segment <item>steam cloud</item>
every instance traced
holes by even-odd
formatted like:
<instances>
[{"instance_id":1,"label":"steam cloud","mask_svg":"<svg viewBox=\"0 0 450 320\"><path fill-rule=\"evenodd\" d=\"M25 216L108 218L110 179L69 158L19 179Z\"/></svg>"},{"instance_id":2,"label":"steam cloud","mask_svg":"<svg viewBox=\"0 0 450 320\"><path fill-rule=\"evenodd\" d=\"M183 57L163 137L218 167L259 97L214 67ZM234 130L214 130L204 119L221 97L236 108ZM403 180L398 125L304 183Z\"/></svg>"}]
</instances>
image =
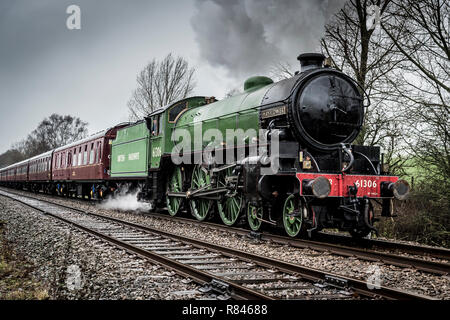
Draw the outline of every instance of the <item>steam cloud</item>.
<instances>
[{"instance_id":1,"label":"steam cloud","mask_svg":"<svg viewBox=\"0 0 450 320\"><path fill-rule=\"evenodd\" d=\"M98 206L103 209L126 211L149 212L152 208L149 203L141 202L137 201L137 196L140 191L141 190L137 190L133 192L128 192L128 188L125 188L117 195L111 198L106 199Z\"/></svg>"},{"instance_id":2,"label":"steam cloud","mask_svg":"<svg viewBox=\"0 0 450 320\"><path fill-rule=\"evenodd\" d=\"M239 77L260 74L269 70L274 64L287 61L293 63L298 55L305 52L318 52L320 39L323 35L325 23L345 4L346 0L196 0L196 12L191 21L200 48L201 56L212 65L225 67L232 76Z\"/></svg>"}]
</instances>

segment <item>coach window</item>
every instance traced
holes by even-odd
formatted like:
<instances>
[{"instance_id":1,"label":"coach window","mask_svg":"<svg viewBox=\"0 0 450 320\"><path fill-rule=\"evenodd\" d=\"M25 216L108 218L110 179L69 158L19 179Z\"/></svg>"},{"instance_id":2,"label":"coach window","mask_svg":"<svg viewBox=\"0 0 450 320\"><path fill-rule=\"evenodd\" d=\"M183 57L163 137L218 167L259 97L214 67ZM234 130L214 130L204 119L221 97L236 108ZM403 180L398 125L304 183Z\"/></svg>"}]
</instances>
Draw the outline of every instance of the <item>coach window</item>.
<instances>
[{"instance_id":1,"label":"coach window","mask_svg":"<svg viewBox=\"0 0 450 320\"><path fill-rule=\"evenodd\" d=\"M99 161L101 164L102 158L102 142L99 142L98 151L99 149L98 155L99 153Z\"/></svg>"},{"instance_id":2,"label":"coach window","mask_svg":"<svg viewBox=\"0 0 450 320\"><path fill-rule=\"evenodd\" d=\"M91 143L91 146L89 159L89 163L92 164L94 163L94 143Z\"/></svg>"},{"instance_id":3,"label":"coach window","mask_svg":"<svg viewBox=\"0 0 450 320\"><path fill-rule=\"evenodd\" d=\"M62 153L61 156L61 163L60 167L63 168L65 167L65 153Z\"/></svg>"},{"instance_id":4,"label":"coach window","mask_svg":"<svg viewBox=\"0 0 450 320\"><path fill-rule=\"evenodd\" d=\"M82 147L79 147L78 162L78 166L82 165Z\"/></svg>"},{"instance_id":5,"label":"coach window","mask_svg":"<svg viewBox=\"0 0 450 320\"><path fill-rule=\"evenodd\" d=\"M70 167L72 163L72 152L71 149L68 153L68 166L66 167Z\"/></svg>"},{"instance_id":6,"label":"coach window","mask_svg":"<svg viewBox=\"0 0 450 320\"><path fill-rule=\"evenodd\" d=\"M96 163L100 163L101 161L100 152L101 154L101 142L99 141L98 143L97 141L96 157Z\"/></svg>"},{"instance_id":7,"label":"coach window","mask_svg":"<svg viewBox=\"0 0 450 320\"><path fill-rule=\"evenodd\" d=\"M88 156L87 149L88 145L85 145L84 147L83 162L84 165L87 165L87 159L88 161L87 156Z\"/></svg>"}]
</instances>

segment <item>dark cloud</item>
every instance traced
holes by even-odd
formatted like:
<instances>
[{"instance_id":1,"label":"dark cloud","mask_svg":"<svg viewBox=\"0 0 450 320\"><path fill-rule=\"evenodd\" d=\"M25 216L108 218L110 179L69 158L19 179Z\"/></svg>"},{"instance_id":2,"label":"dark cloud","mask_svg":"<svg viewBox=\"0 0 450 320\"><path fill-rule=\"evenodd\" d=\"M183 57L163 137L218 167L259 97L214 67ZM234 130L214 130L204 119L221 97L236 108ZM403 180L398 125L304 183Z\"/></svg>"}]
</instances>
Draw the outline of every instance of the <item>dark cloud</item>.
<instances>
[{"instance_id":1,"label":"dark cloud","mask_svg":"<svg viewBox=\"0 0 450 320\"><path fill-rule=\"evenodd\" d=\"M227 68L231 75L239 76L265 72L275 63L281 61L292 61L302 52L312 52L317 50L325 25L329 18L343 6L346 0L212 0L196 0L196 13L191 22L196 33L196 40L200 46L201 54L211 64Z\"/></svg>"}]
</instances>

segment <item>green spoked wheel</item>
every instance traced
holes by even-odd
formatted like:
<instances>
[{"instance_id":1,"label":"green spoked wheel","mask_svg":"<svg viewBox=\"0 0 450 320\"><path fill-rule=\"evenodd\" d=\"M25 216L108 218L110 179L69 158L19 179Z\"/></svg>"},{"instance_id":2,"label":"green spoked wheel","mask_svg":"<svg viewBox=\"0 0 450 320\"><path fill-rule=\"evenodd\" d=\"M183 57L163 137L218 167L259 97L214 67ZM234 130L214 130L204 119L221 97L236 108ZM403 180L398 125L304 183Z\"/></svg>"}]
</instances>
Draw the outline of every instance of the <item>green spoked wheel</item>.
<instances>
[{"instance_id":1,"label":"green spoked wheel","mask_svg":"<svg viewBox=\"0 0 450 320\"><path fill-rule=\"evenodd\" d=\"M262 209L261 207L257 207L253 205L249 204L247 207L247 216L249 225L252 231L257 231L260 229L262 222L260 219L262 219Z\"/></svg>"},{"instance_id":2,"label":"green spoked wheel","mask_svg":"<svg viewBox=\"0 0 450 320\"><path fill-rule=\"evenodd\" d=\"M183 184L183 174L180 167L175 167L171 174L168 178L167 188L167 192L182 192ZM181 206L182 198L180 197L168 196L167 194L166 198L166 202L168 211L171 216L175 216L178 212Z\"/></svg>"},{"instance_id":3,"label":"green spoked wheel","mask_svg":"<svg viewBox=\"0 0 450 320\"><path fill-rule=\"evenodd\" d=\"M195 191L200 189L204 191L212 188L210 176L208 171L204 169L199 165L196 165L193 170L191 182L191 192L195 192ZM197 198L192 198L190 201L191 211L192 215L197 219L201 221L205 220L211 208L213 202L212 200Z\"/></svg>"},{"instance_id":4,"label":"green spoked wheel","mask_svg":"<svg viewBox=\"0 0 450 320\"><path fill-rule=\"evenodd\" d=\"M296 216L292 215L297 208L298 212L298 206L299 201L294 195L290 195L285 201L283 208L283 222L286 233L291 237L296 237L300 232L302 225L302 215L300 214Z\"/></svg>"},{"instance_id":5,"label":"green spoked wheel","mask_svg":"<svg viewBox=\"0 0 450 320\"><path fill-rule=\"evenodd\" d=\"M225 225L230 226L234 225L237 221L239 217L242 210L243 202L243 196L237 191L232 191L230 190L223 198L222 200L218 201L217 205L219 214L222 221ZM221 172L219 176L218 183L219 188L226 186L226 177L232 176L233 168L229 168Z\"/></svg>"}]
</instances>

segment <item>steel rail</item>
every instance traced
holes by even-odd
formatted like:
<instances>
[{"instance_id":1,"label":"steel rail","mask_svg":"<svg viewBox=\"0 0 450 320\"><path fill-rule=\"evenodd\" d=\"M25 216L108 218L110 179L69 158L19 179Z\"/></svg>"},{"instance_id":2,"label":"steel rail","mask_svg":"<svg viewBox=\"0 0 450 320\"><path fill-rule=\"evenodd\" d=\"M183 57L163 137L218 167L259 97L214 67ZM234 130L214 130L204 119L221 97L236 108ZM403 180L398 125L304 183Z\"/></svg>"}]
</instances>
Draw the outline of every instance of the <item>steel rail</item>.
<instances>
[{"instance_id":1,"label":"steel rail","mask_svg":"<svg viewBox=\"0 0 450 320\"><path fill-rule=\"evenodd\" d=\"M416 245L404 243L385 240L375 239L367 239L363 238L358 240L358 245L365 247L377 247L385 249L391 249L400 250L406 253L432 257L441 259L450 260L450 249L439 247ZM328 241L333 241L345 244L354 244L356 240L349 236L343 235L333 234L324 232L320 232L318 235L321 240Z\"/></svg>"},{"instance_id":2,"label":"steel rail","mask_svg":"<svg viewBox=\"0 0 450 320\"><path fill-rule=\"evenodd\" d=\"M225 279L217 277L210 273L203 271L182 263L136 246L99 232L56 214L30 204L6 194L0 192L0 196L3 196L27 206L44 214L55 218L59 220L107 242L128 252L149 260L153 263L159 264L164 266L180 275L191 278L197 283L201 285L205 285L216 280L226 284L231 289L231 294L235 299L244 300L273 300L274 298ZM47 201L29 197L28 198L39 201L50 203ZM111 220L99 215L97 216L101 218L105 220ZM95 214L83 212L88 215L96 216ZM80 212L77 208L67 208ZM60 205L49 202L56 207ZM123 224L122 222L114 221ZM28 197L21 195L21 197Z\"/></svg>"},{"instance_id":3,"label":"steel rail","mask_svg":"<svg viewBox=\"0 0 450 320\"><path fill-rule=\"evenodd\" d=\"M251 262L258 262L259 265L271 268L276 268L284 272L295 273L306 279L313 281L337 281L345 286L353 289L358 293L365 296L372 297L380 296L387 299L402 300L434 300L433 298L419 294L408 292L404 290L395 289L381 286L377 289L368 289L367 282L312 268L306 267L288 262L281 261L247 252L217 245L209 242L175 234L145 226L140 225L119 219L107 217L113 221L135 227L145 231L157 233L166 237L200 246L227 255ZM100 217L106 217L102 214L88 213Z\"/></svg>"},{"instance_id":4,"label":"steel rail","mask_svg":"<svg viewBox=\"0 0 450 320\"><path fill-rule=\"evenodd\" d=\"M349 257L354 257L369 261L378 261L387 264L403 267L409 267L430 273L442 275L450 274L450 264L426 260L384 252L362 248L346 246L325 242L291 238L274 234L260 233L260 240L271 241L278 244L287 245L297 248L314 250L324 252L329 252L333 254ZM205 226L223 231L232 232L245 236L250 235L249 230L240 228L226 226L218 224L206 222L199 223L195 220L181 217L171 217L157 213L149 213L153 216L164 219L178 221L200 226Z\"/></svg>"},{"instance_id":5,"label":"steel rail","mask_svg":"<svg viewBox=\"0 0 450 320\"><path fill-rule=\"evenodd\" d=\"M353 289L358 294L369 297L381 297L392 300L435 300L434 298L424 295L393 288L382 286L372 289L368 288L367 282L361 280L348 277L317 269L306 267L288 262L281 261L243 251L217 245L209 242L175 234L146 226L139 225L131 222L74 208L44 200L23 196L36 200L45 202L71 210L132 227L145 232L155 233L171 239L187 243L233 257L237 257L242 260L257 263L262 266L270 268L275 268L284 272L297 274L306 279L312 281L326 282ZM161 255L160 259L167 259ZM11 197L11 199L22 202ZM230 284L237 284L229 281ZM199 271L195 269L195 272Z\"/></svg>"},{"instance_id":6,"label":"steel rail","mask_svg":"<svg viewBox=\"0 0 450 320\"><path fill-rule=\"evenodd\" d=\"M293 239L288 237L265 233L261 233L261 239L270 240L278 243L291 245L295 247L304 247L300 243L307 243L313 245L313 243L321 244L320 243L337 245L336 242L345 245L344 248L353 249L359 248L365 251L370 252L367 248L378 247L382 249L400 250L402 252L416 255L433 257L439 259L450 260L450 249L439 247L423 246L385 240L375 239L367 239L365 238L356 240L349 236L334 234L323 232L319 232L317 241L298 239ZM202 221L201 225L210 226L219 229L235 232L239 234L249 234L250 230L246 229L225 226L220 224ZM429 265L419 265L416 267L420 270L442 274L449 270L447 265L433 267L431 260ZM145 214L162 218L183 221L194 224L198 224L197 220L181 217L170 217L154 212ZM398 261L398 266L411 266L412 261ZM83 200L78 198L75 199L69 198L66 200ZM392 260L387 255L385 261ZM43 196L50 196L46 194L39 194ZM373 259L383 261L374 257ZM393 261L388 262L395 265ZM7 192L14 194L8 190Z\"/></svg>"},{"instance_id":7,"label":"steel rail","mask_svg":"<svg viewBox=\"0 0 450 320\"><path fill-rule=\"evenodd\" d=\"M283 272L299 274L302 277L311 281L327 281L336 282L345 287L350 287L358 293L364 296L373 297L380 296L387 299L400 300L434 300L433 298L426 296L401 290L381 286L377 289L368 289L367 282L312 268L306 267L291 263L277 260L271 258L253 254L248 252L234 249L217 245L213 243L175 234L146 226L138 225L134 223L94 213L87 213L97 217L106 218L109 220L120 223L145 231L159 234L165 237L180 241L185 242L223 254L250 262L256 262L260 265L265 267L278 269Z\"/></svg>"}]
</instances>

